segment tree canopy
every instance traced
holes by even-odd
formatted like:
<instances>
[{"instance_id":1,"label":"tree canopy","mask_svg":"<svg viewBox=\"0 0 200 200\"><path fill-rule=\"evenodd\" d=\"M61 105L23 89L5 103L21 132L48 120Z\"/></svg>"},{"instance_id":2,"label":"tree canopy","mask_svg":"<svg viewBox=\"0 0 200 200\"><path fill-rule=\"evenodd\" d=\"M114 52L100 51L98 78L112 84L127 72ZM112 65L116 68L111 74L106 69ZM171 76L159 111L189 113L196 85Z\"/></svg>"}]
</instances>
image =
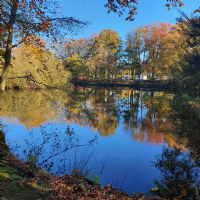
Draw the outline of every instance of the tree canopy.
<instances>
[{"instance_id":1,"label":"tree canopy","mask_svg":"<svg viewBox=\"0 0 200 200\"><path fill-rule=\"evenodd\" d=\"M108 1L105 5L108 9L108 13L112 11L112 12L117 13L120 17L123 14L126 9L128 9L128 17L127 15L126 20L134 21L132 20L134 20L133 16L138 13L135 11L137 10L136 5L139 3L135 0L108 0ZM182 3L184 2L180 0L167 0L165 6L169 8L167 9L170 10L170 7L181 7L185 4ZM150 3L149 1L148 3Z\"/></svg>"},{"instance_id":2,"label":"tree canopy","mask_svg":"<svg viewBox=\"0 0 200 200\"><path fill-rule=\"evenodd\" d=\"M59 41L59 36L64 37L67 33L75 31L89 24L89 22L84 22L71 17L66 17L66 15L61 12L58 1L54 0L5 0L0 2L0 8L1 12L0 21L0 28L1 32L0 41L0 63L3 69L1 76L1 90L4 92L8 75L9 69L12 68L11 60L12 54L12 49L24 43L27 45L38 46L41 52L46 48L40 40L44 37L51 38L52 43L51 47L56 47L53 43ZM82 59L81 65L84 66L84 70L78 70L83 71L87 70L89 75L90 68L88 63L94 67L97 62L101 69L107 64L105 63L111 63L120 64L116 62L119 57L120 41L119 37L116 41L106 44L105 39L107 36L103 29L98 39L100 45L94 49L95 39L79 41L77 48L78 59ZM137 0L108 0L104 6L108 8L108 12L112 11L116 13L120 16L128 9L129 11L126 20L133 20L133 16L136 14L136 8ZM180 7L184 5L182 1L178 0L167 0L166 5L170 10L170 6ZM137 70L141 71L140 53L141 49L137 48L137 58L131 59L136 66L137 63ZM85 46L89 45L93 54L84 53L79 47L83 48ZM110 72L116 75L116 70L109 64L108 67L107 76L110 77ZM113 30L112 35L118 37L117 34ZM128 69L135 70L136 68L132 66ZM136 36L141 39L141 33ZM103 59L108 61L104 62L99 61ZM101 50L101 55L96 52ZM148 32L151 30L149 29L144 31ZM78 51L83 52L79 55ZM114 45L117 40L117 46ZM156 65L152 71L155 71ZM198 8L195 12L199 12ZM144 33L142 39L144 41ZM147 39L145 39L145 43L147 43ZM72 51L68 47L68 51ZM95 67L96 72L98 67ZM81 44L83 41L84 45ZM110 39L116 38L114 37ZM161 54L159 56L160 59Z\"/></svg>"},{"instance_id":3,"label":"tree canopy","mask_svg":"<svg viewBox=\"0 0 200 200\"><path fill-rule=\"evenodd\" d=\"M77 20L72 17L67 17L60 13L60 8L57 1L53 0L35 0L37 1L29 0L6 0L1 2L0 10L2 11L1 18L1 31L2 33L0 39L1 49L0 54L1 52L1 64L3 61L4 65L3 71L1 75L1 90L4 91L7 78L8 72L11 67L11 51L13 47L16 47L20 44L25 43L29 45L33 44L42 47L40 40L35 40L36 37L40 36L44 36L51 37L55 42L59 36L63 36L69 32L73 32L77 28L82 28L88 23Z\"/></svg>"}]
</instances>

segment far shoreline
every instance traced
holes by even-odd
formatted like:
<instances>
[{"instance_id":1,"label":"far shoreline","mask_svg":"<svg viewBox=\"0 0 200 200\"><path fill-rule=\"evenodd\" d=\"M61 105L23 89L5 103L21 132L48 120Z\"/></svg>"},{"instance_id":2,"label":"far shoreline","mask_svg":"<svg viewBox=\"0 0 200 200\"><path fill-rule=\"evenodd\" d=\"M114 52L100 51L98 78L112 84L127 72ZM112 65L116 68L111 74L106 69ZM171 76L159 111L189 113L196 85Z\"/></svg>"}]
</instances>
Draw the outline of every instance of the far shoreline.
<instances>
[{"instance_id":1,"label":"far shoreline","mask_svg":"<svg viewBox=\"0 0 200 200\"><path fill-rule=\"evenodd\" d=\"M112 80L78 80L73 82L73 84L76 86L81 86L88 87L92 86L99 87L107 87L105 88L112 87L117 88L121 87L137 89L153 90L168 89L170 88L172 82L171 82L168 80L144 80L140 82L139 80L128 80L124 81Z\"/></svg>"}]
</instances>

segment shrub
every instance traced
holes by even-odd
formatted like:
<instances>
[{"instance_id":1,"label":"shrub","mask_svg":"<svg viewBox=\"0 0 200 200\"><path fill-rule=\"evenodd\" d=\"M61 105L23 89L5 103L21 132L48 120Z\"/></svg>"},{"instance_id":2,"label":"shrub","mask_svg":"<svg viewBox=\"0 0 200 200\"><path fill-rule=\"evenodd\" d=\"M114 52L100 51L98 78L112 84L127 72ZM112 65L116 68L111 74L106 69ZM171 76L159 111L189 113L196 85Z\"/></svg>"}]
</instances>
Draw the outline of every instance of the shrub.
<instances>
[{"instance_id":1,"label":"shrub","mask_svg":"<svg viewBox=\"0 0 200 200\"><path fill-rule=\"evenodd\" d=\"M96 185L100 187L100 177L99 176L94 174L94 172L91 172L87 177L87 179L91 181L93 184L94 185Z\"/></svg>"},{"instance_id":2,"label":"shrub","mask_svg":"<svg viewBox=\"0 0 200 200\"><path fill-rule=\"evenodd\" d=\"M186 199L191 198L195 198L199 196L199 188L200 184L199 177L199 167L194 161L190 153L188 152L181 152L179 149L175 148L173 149L164 147L163 150L162 154L160 156L156 156L156 162L153 162L154 166L158 168L160 171L162 176L162 180L160 181L156 180L154 184L155 184L156 188L150 190L150 193L157 196L168 199L179 198Z\"/></svg>"}]
</instances>

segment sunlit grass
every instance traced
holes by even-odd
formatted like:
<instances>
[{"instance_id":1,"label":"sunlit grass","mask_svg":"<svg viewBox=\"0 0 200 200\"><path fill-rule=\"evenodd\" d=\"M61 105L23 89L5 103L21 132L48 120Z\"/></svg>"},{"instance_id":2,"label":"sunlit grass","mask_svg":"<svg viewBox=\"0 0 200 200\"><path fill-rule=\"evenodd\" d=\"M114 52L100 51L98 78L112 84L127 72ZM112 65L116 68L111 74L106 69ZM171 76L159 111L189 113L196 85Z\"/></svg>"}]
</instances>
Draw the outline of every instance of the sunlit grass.
<instances>
[{"instance_id":1,"label":"sunlit grass","mask_svg":"<svg viewBox=\"0 0 200 200\"><path fill-rule=\"evenodd\" d=\"M5 169L0 168L0 176L3 178L8 178L16 180L19 180L23 178L19 176L14 173L18 173L15 171L17 170L11 171L12 170L8 167Z\"/></svg>"},{"instance_id":2,"label":"sunlit grass","mask_svg":"<svg viewBox=\"0 0 200 200\"><path fill-rule=\"evenodd\" d=\"M35 182L33 183L28 183L26 184L35 189L46 191L49 190L47 187L44 187L39 185Z\"/></svg>"},{"instance_id":3,"label":"sunlit grass","mask_svg":"<svg viewBox=\"0 0 200 200\"><path fill-rule=\"evenodd\" d=\"M9 174L2 172L0 172L0 176L4 178L9 178Z\"/></svg>"}]
</instances>

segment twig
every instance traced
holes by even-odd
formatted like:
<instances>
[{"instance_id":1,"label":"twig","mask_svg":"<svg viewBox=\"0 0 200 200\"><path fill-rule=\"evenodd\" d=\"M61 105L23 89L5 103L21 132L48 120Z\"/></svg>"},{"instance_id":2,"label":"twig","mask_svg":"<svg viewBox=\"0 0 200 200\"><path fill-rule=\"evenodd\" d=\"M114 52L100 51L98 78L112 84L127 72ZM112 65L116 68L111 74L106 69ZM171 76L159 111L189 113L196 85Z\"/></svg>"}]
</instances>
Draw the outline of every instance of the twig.
<instances>
[{"instance_id":1,"label":"twig","mask_svg":"<svg viewBox=\"0 0 200 200\"><path fill-rule=\"evenodd\" d=\"M50 159L56 156L69 150L75 147L87 146L85 145L75 145L77 146L73 146L69 148L67 148L63 151L57 153L44 160L40 163L37 163L40 165L46 162Z\"/></svg>"}]
</instances>

